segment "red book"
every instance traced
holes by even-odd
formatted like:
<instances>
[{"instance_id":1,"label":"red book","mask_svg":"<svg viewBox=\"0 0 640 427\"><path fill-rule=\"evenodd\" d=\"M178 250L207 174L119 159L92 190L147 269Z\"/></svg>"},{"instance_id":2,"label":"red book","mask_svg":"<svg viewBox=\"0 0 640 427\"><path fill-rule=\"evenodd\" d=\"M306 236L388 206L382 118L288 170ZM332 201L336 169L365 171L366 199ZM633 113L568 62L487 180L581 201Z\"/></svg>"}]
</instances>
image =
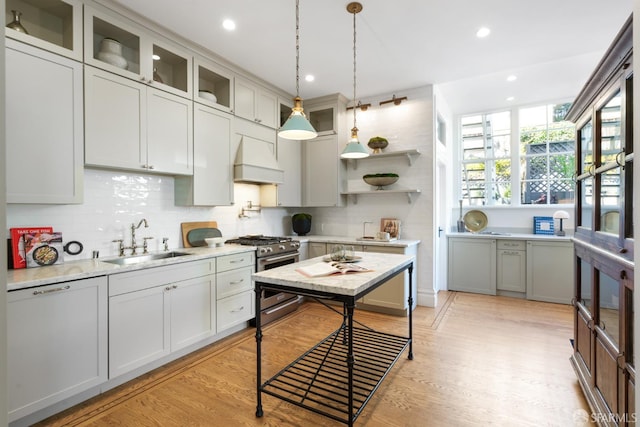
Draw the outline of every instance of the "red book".
<instances>
[{"instance_id":1,"label":"red book","mask_svg":"<svg viewBox=\"0 0 640 427\"><path fill-rule=\"evenodd\" d=\"M10 228L11 245L13 260L13 268L15 269L26 268L26 259L24 245L23 235L27 233L53 233L53 227L18 227L16 228Z\"/></svg>"}]
</instances>

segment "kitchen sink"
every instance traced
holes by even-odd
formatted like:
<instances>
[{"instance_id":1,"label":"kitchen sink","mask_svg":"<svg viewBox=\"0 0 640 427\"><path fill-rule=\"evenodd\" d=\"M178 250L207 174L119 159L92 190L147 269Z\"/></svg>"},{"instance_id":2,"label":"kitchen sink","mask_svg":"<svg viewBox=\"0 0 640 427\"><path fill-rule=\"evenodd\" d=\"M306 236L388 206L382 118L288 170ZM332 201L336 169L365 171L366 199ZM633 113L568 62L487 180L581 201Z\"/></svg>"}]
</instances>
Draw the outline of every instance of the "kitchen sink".
<instances>
[{"instance_id":1,"label":"kitchen sink","mask_svg":"<svg viewBox=\"0 0 640 427\"><path fill-rule=\"evenodd\" d=\"M121 265L129 265L136 264L153 261L190 255L187 253L173 251L171 252L167 252L151 254L129 256L106 260L101 260L104 262Z\"/></svg>"}]
</instances>

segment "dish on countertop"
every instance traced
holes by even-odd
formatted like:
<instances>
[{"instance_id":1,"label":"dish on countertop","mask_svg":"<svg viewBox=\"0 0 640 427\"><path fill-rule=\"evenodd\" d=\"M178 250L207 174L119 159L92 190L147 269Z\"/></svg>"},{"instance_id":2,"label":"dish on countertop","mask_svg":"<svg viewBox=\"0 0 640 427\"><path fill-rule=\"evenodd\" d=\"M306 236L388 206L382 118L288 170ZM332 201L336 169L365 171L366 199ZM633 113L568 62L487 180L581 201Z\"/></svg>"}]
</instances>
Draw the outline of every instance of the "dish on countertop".
<instances>
[{"instance_id":1,"label":"dish on countertop","mask_svg":"<svg viewBox=\"0 0 640 427\"><path fill-rule=\"evenodd\" d=\"M482 211L476 210L471 210L466 213L463 218L464 223L467 230L474 233L480 232L486 228L488 224L488 220L486 215Z\"/></svg>"},{"instance_id":2,"label":"dish on countertop","mask_svg":"<svg viewBox=\"0 0 640 427\"><path fill-rule=\"evenodd\" d=\"M59 255L58 251L53 247L48 245L44 245L34 249L32 256L34 260L37 264L42 266L51 265L55 263L58 259Z\"/></svg>"},{"instance_id":3,"label":"dish on countertop","mask_svg":"<svg viewBox=\"0 0 640 427\"><path fill-rule=\"evenodd\" d=\"M356 256L344 258L336 261L337 260L332 260L330 255L326 255L323 259L324 262L334 262L353 263L362 260L362 256Z\"/></svg>"}]
</instances>

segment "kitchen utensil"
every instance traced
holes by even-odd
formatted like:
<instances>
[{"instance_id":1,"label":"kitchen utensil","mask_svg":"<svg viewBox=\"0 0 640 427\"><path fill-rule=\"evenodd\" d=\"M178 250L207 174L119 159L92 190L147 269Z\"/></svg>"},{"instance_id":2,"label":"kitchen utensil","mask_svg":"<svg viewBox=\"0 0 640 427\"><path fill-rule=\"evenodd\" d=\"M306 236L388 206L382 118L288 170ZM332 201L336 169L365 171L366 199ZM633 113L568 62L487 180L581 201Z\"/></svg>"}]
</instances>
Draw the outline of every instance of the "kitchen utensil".
<instances>
[{"instance_id":1,"label":"kitchen utensil","mask_svg":"<svg viewBox=\"0 0 640 427\"><path fill-rule=\"evenodd\" d=\"M83 246L81 242L77 241L68 241L63 247L64 250L67 254L72 255L76 255L80 254L83 250Z\"/></svg>"},{"instance_id":2,"label":"kitchen utensil","mask_svg":"<svg viewBox=\"0 0 640 427\"><path fill-rule=\"evenodd\" d=\"M457 222L457 231L460 232L465 232L465 226L463 218L463 208L462 210L463 201L461 198L459 201L459 210L460 210L459 214L459 218Z\"/></svg>"},{"instance_id":3,"label":"kitchen utensil","mask_svg":"<svg viewBox=\"0 0 640 427\"><path fill-rule=\"evenodd\" d=\"M466 213L463 218L466 229L474 233L480 232L487 227L488 221L487 217L482 211L476 210L471 210Z\"/></svg>"},{"instance_id":4,"label":"kitchen utensil","mask_svg":"<svg viewBox=\"0 0 640 427\"><path fill-rule=\"evenodd\" d=\"M200 221L198 222L189 222L181 223L182 239L184 248L193 247L206 246L205 238L214 237L222 237L221 231L217 229L217 221Z\"/></svg>"}]
</instances>

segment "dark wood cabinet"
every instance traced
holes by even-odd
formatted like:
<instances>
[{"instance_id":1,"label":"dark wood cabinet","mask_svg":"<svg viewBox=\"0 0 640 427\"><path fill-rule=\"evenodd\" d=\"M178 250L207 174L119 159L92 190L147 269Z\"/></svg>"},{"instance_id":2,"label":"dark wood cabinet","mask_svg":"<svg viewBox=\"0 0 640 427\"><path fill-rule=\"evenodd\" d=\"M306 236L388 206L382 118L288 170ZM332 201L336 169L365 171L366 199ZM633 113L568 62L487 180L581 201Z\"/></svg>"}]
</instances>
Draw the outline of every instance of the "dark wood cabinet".
<instances>
[{"instance_id":1,"label":"dark wood cabinet","mask_svg":"<svg viewBox=\"0 0 640 427\"><path fill-rule=\"evenodd\" d=\"M634 288L633 213L633 114L632 21L630 17L574 102L566 118L576 123L576 228L574 238L575 253L574 322L574 353L570 359L598 425L626 425L635 419L635 369L633 363L633 295Z\"/></svg>"}]
</instances>

